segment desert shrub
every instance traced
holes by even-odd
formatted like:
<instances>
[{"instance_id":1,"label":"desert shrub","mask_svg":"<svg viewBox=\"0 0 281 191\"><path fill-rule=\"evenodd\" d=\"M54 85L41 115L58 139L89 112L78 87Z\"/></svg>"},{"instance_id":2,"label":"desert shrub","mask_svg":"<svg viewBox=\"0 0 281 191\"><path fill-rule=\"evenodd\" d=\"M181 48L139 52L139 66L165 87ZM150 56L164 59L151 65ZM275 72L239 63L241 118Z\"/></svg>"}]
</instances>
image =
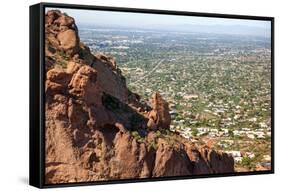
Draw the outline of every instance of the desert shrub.
<instances>
[{"instance_id":1,"label":"desert shrub","mask_svg":"<svg viewBox=\"0 0 281 191\"><path fill-rule=\"evenodd\" d=\"M252 160L248 157L243 157L242 161L241 162L242 165L246 166L250 165L251 161Z\"/></svg>"},{"instance_id":2,"label":"desert shrub","mask_svg":"<svg viewBox=\"0 0 281 191\"><path fill-rule=\"evenodd\" d=\"M162 134L161 134L160 130L157 130L156 133L156 135L158 138L161 137Z\"/></svg>"},{"instance_id":3,"label":"desert shrub","mask_svg":"<svg viewBox=\"0 0 281 191\"><path fill-rule=\"evenodd\" d=\"M235 137L234 136L233 130L229 130L228 133L229 131L229 136L231 137Z\"/></svg>"},{"instance_id":4,"label":"desert shrub","mask_svg":"<svg viewBox=\"0 0 281 191\"><path fill-rule=\"evenodd\" d=\"M149 146L153 148L155 150L157 150L158 147L156 142L154 141L152 142L151 142Z\"/></svg>"},{"instance_id":5,"label":"desert shrub","mask_svg":"<svg viewBox=\"0 0 281 191\"><path fill-rule=\"evenodd\" d=\"M142 137L141 137L138 131L132 131L131 134L138 142L143 142L146 140Z\"/></svg>"},{"instance_id":6,"label":"desert shrub","mask_svg":"<svg viewBox=\"0 0 281 191\"><path fill-rule=\"evenodd\" d=\"M58 53L61 57L62 58L66 61L69 61L70 60L70 56L63 51L59 51Z\"/></svg>"},{"instance_id":7,"label":"desert shrub","mask_svg":"<svg viewBox=\"0 0 281 191\"><path fill-rule=\"evenodd\" d=\"M252 159L249 157L243 157L242 162L241 160L241 164L242 166L250 168L250 169L254 167L253 164L253 159Z\"/></svg>"},{"instance_id":8,"label":"desert shrub","mask_svg":"<svg viewBox=\"0 0 281 191\"><path fill-rule=\"evenodd\" d=\"M63 60L59 60L58 59L57 64L63 67L64 69L66 67L67 63L67 62Z\"/></svg>"},{"instance_id":9,"label":"desert shrub","mask_svg":"<svg viewBox=\"0 0 281 191\"><path fill-rule=\"evenodd\" d=\"M266 135L264 139L267 141L271 141L271 136Z\"/></svg>"},{"instance_id":10,"label":"desert shrub","mask_svg":"<svg viewBox=\"0 0 281 191\"><path fill-rule=\"evenodd\" d=\"M168 136L166 140L168 144L172 147L176 144L176 141L174 137L170 136L169 137Z\"/></svg>"},{"instance_id":11,"label":"desert shrub","mask_svg":"<svg viewBox=\"0 0 281 191\"><path fill-rule=\"evenodd\" d=\"M140 136L138 132L136 131L132 131L131 134L135 139L137 137Z\"/></svg>"},{"instance_id":12,"label":"desert shrub","mask_svg":"<svg viewBox=\"0 0 281 191\"><path fill-rule=\"evenodd\" d=\"M193 128L191 133L193 137L194 136L197 136L198 132L199 132L197 128Z\"/></svg>"}]
</instances>

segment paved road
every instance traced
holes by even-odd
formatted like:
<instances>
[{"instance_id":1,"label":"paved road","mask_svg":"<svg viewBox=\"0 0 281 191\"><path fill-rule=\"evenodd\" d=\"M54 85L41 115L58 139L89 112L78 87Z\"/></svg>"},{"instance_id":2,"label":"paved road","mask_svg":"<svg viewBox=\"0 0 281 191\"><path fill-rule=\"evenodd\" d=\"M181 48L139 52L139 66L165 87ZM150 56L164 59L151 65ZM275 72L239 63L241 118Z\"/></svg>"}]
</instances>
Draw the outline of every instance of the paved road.
<instances>
[{"instance_id":1,"label":"paved road","mask_svg":"<svg viewBox=\"0 0 281 191\"><path fill-rule=\"evenodd\" d=\"M134 82L133 82L130 84L134 84L142 80L143 80L150 75L162 64L165 59L163 59L159 61L152 70L140 78Z\"/></svg>"}]
</instances>

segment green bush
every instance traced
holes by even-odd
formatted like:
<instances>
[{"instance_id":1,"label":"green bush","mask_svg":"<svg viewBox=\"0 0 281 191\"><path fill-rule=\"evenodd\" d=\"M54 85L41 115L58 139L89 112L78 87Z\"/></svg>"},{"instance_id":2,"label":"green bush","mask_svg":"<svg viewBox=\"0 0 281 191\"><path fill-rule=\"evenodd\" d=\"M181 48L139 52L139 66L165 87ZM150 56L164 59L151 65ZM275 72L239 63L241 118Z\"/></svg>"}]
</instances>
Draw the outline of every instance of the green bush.
<instances>
[{"instance_id":1,"label":"green bush","mask_svg":"<svg viewBox=\"0 0 281 191\"><path fill-rule=\"evenodd\" d=\"M198 132L199 132L197 128L193 128L191 133L193 137L194 135L194 137L197 136Z\"/></svg>"},{"instance_id":2,"label":"green bush","mask_svg":"<svg viewBox=\"0 0 281 191\"><path fill-rule=\"evenodd\" d=\"M232 130L229 130L228 132L230 137L234 137L234 134Z\"/></svg>"},{"instance_id":3,"label":"green bush","mask_svg":"<svg viewBox=\"0 0 281 191\"><path fill-rule=\"evenodd\" d=\"M256 168L255 167L254 158L252 159L248 157L243 157L242 162L241 160L241 165L250 169Z\"/></svg>"},{"instance_id":4,"label":"green bush","mask_svg":"<svg viewBox=\"0 0 281 191\"><path fill-rule=\"evenodd\" d=\"M157 149L157 143L156 142L152 142L151 145L156 151Z\"/></svg>"},{"instance_id":5,"label":"green bush","mask_svg":"<svg viewBox=\"0 0 281 191\"><path fill-rule=\"evenodd\" d=\"M131 134L135 139L137 137L140 136L138 132L139 131L132 131Z\"/></svg>"},{"instance_id":6,"label":"green bush","mask_svg":"<svg viewBox=\"0 0 281 191\"><path fill-rule=\"evenodd\" d=\"M132 131L131 134L138 142L143 142L146 140L142 137L141 137L138 131Z\"/></svg>"},{"instance_id":7,"label":"green bush","mask_svg":"<svg viewBox=\"0 0 281 191\"><path fill-rule=\"evenodd\" d=\"M160 131L158 129L156 132L156 136L159 137L162 135Z\"/></svg>"}]
</instances>

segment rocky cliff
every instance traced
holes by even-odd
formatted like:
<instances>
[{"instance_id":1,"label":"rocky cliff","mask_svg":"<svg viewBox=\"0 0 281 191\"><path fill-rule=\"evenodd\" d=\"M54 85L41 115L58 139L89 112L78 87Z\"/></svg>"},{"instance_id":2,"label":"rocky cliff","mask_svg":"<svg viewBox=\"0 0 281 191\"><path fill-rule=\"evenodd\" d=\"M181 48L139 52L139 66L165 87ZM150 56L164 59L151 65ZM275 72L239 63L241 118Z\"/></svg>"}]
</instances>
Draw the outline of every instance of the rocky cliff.
<instances>
[{"instance_id":1,"label":"rocky cliff","mask_svg":"<svg viewBox=\"0 0 281 191\"><path fill-rule=\"evenodd\" d=\"M45 126L46 183L60 183L120 179L191 175L234 172L234 163L233 158L224 153L219 153L205 146L196 145L177 134L170 131L169 126L171 121L168 104L159 93L153 94L150 103L140 102L140 96L127 89L125 79L113 58L102 54L94 55L90 52L89 48L80 41L74 19L58 11L47 11L45 18L45 62L46 80L45 85L46 101Z\"/></svg>"}]
</instances>

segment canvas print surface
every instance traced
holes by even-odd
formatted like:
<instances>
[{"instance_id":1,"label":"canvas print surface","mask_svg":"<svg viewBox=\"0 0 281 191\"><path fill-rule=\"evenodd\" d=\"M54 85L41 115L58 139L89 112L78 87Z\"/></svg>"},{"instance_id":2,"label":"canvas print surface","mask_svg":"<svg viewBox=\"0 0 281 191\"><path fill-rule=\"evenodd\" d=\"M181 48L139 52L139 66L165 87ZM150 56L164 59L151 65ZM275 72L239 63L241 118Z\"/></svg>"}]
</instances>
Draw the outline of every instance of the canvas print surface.
<instances>
[{"instance_id":1,"label":"canvas print surface","mask_svg":"<svg viewBox=\"0 0 281 191\"><path fill-rule=\"evenodd\" d=\"M89 182L129 179L133 180L146 178L186 176L233 173L271 170L271 21L170 15L90 10L46 8L45 15L45 184Z\"/></svg>"}]
</instances>

